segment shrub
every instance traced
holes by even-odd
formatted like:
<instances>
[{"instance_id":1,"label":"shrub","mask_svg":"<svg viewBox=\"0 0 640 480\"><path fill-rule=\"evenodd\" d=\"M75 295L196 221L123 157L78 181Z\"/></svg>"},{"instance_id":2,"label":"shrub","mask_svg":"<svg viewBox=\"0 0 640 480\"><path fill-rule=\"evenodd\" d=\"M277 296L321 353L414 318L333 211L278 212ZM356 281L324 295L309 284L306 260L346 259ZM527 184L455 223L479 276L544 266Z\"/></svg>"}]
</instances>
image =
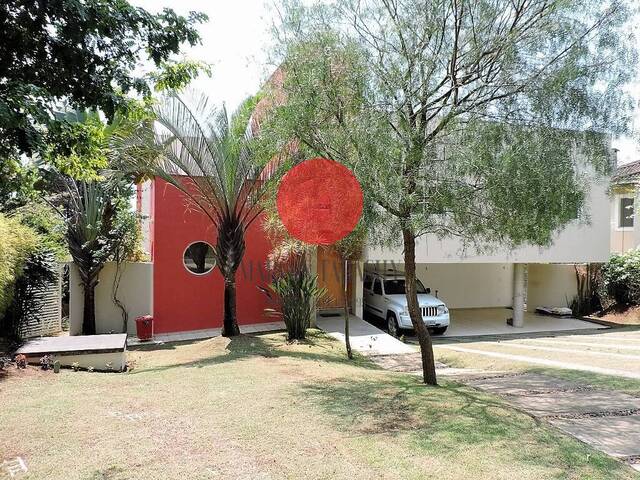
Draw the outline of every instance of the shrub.
<instances>
[{"instance_id":1,"label":"shrub","mask_svg":"<svg viewBox=\"0 0 640 480\"><path fill-rule=\"evenodd\" d=\"M622 254L613 254L607 263L602 266L602 277L603 287L607 294L611 296L618 305L635 305L640 304L640 249L636 249Z\"/></svg>"},{"instance_id":2,"label":"shrub","mask_svg":"<svg viewBox=\"0 0 640 480\"><path fill-rule=\"evenodd\" d=\"M65 225L59 213L55 211L52 207L40 200L31 202L14 210L11 216L32 229L38 234L41 248L53 252L57 260L62 261L68 260L69 255L65 235Z\"/></svg>"},{"instance_id":3,"label":"shrub","mask_svg":"<svg viewBox=\"0 0 640 480\"><path fill-rule=\"evenodd\" d=\"M36 249L38 245L38 239L37 235L33 229L21 224L17 218L9 218L0 213L0 319L11 302L13 297L14 287L16 280L22 273L26 260Z\"/></svg>"},{"instance_id":4,"label":"shrub","mask_svg":"<svg viewBox=\"0 0 640 480\"><path fill-rule=\"evenodd\" d=\"M272 309L265 309L270 315L281 316L286 326L289 340L304 339L306 335L306 331L309 327L311 315L314 314L314 306L326 293L325 289L317 286L317 275L311 275L303 262L295 262L296 264L276 274L273 281L268 287L276 294L279 305L279 311Z\"/></svg>"}]
</instances>

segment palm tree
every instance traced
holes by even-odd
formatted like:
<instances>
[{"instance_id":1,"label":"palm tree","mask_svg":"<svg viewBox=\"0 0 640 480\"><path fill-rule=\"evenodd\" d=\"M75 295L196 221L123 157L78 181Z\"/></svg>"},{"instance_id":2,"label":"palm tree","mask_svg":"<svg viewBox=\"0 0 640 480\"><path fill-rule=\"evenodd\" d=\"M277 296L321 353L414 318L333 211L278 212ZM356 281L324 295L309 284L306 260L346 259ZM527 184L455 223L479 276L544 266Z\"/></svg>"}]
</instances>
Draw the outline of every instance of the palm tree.
<instances>
[{"instance_id":1,"label":"palm tree","mask_svg":"<svg viewBox=\"0 0 640 480\"><path fill-rule=\"evenodd\" d=\"M209 220L218 234L213 254L224 280L224 305L223 336L234 336L239 334L236 311L236 273L241 263L245 250L245 232L262 212L261 199L266 189L266 179L261 168L254 163L251 148L251 128L245 128L250 122L242 108L230 119L225 108L219 110L211 106L208 97L203 94L167 92L154 107L155 124L142 127L135 134L121 139L116 147L119 159L128 163L129 167L150 176L162 178L182 192L190 205L201 211Z\"/></svg>"},{"instance_id":2,"label":"palm tree","mask_svg":"<svg viewBox=\"0 0 640 480\"><path fill-rule=\"evenodd\" d=\"M95 310L95 289L99 281L99 274L105 263L112 255L120 241L120 233L115 231L113 227L116 214L116 209L112 201L112 196L103 184L96 182L86 182L74 180L69 177L61 177L66 189L64 197L64 215L67 227L66 234L69 250L74 262L78 269L84 292L83 323L82 331L84 335L92 335L96 333Z\"/></svg>"}]
</instances>

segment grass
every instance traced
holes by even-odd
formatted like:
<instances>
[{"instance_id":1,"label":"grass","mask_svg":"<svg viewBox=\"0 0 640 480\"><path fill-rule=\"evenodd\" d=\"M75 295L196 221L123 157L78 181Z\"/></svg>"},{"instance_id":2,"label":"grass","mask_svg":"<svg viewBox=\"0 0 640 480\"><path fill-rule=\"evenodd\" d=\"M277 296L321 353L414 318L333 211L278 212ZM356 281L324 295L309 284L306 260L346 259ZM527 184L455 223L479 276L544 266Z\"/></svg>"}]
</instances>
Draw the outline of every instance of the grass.
<instances>
[{"instance_id":1,"label":"grass","mask_svg":"<svg viewBox=\"0 0 640 480\"><path fill-rule=\"evenodd\" d=\"M28 462L30 479L98 480L189 478L194 479L278 479L282 478L347 479L469 479L634 478L630 468L505 405L497 398L450 382L436 388L422 386L416 376L383 372L362 358L349 363L340 344L314 331L307 342L287 345L282 334L238 337L230 341L222 338L130 352L134 370L123 375L65 371L57 375L49 372L14 372L0 381L0 461L20 455Z\"/></svg>"}]
</instances>

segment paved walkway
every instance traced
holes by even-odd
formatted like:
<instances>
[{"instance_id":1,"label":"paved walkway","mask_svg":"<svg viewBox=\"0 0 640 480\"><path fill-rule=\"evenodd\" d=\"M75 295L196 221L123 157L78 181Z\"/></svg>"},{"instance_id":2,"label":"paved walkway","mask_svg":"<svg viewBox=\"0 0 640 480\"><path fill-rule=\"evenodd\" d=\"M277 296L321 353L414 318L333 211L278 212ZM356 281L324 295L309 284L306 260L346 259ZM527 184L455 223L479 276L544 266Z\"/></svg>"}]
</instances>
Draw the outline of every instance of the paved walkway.
<instances>
[{"instance_id":1,"label":"paved walkway","mask_svg":"<svg viewBox=\"0 0 640 480\"><path fill-rule=\"evenodd\" d=\"M152 341L140 341L136 336L131 336L127 338L127 346L133 346L155 344L159 344L175 342L191 341L216 337L221 335L222 328L213 328L211 329L205 329L154 335ZM262 323L243 325L239 325L241 334L249 334L285 330L286 328L283 321Z\"/></svg>"},{"instance_id":2,"label":"paved walkway","mask_svg":"<svg viewBox=\"0 0 640 480\"><path fill-rule=\"evenodd\" d=\"M536 417L548 421L551 425L607 454L627 462L635 469L640 470L640 398L620 392L607 390L599 390L587 385L538 374L527 373L516 375L510 375L469 380L466 383L476 388L502 396L507 403Z\"/></svg>"},{"instance_id":3,"label":"paved walkway","mask_svg":"<svg viewBox=\"0 0 640 480\"><path fill-rule=\"evenodd\" d=\"M365 355L387 355L410 354L416 352L416 348L404 343L378 328L356 316L350 316L350 342L353 350ZM316 322L318 327L326 332L331 336L339 340L344 343L345 338L344 331L344 321L343 316L339 316L326 317L318 316Z\"/></svg>"}]
</instances>

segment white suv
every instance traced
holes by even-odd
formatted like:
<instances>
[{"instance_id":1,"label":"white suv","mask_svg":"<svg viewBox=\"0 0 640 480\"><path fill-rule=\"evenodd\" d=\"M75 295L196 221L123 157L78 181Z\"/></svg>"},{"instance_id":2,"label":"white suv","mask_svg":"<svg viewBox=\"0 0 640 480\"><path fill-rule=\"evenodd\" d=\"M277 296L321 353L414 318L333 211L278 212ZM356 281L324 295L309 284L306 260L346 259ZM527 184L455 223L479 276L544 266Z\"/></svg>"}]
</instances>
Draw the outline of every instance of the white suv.
<instances>
[{"instance_id":1,"label":"white suv","mask_svg":"<svg viewBox=\"0 0 640 480\"><path fill-rule=\"evenodd\" d=\"M384 274L376 273L366 273L364 281L364 311L386 320L389 333L394 336L398 337L403 329L413 329L407 306L405 290L405 278L402 273L394 272L389 272ZM443 334L448 328L450 321L449 311L444 302L432 295L429 288L425 288L421 282L417 280L418 301L422 312L423 320L427 327L436 334Z\"/></svg>"}]
</instances>

